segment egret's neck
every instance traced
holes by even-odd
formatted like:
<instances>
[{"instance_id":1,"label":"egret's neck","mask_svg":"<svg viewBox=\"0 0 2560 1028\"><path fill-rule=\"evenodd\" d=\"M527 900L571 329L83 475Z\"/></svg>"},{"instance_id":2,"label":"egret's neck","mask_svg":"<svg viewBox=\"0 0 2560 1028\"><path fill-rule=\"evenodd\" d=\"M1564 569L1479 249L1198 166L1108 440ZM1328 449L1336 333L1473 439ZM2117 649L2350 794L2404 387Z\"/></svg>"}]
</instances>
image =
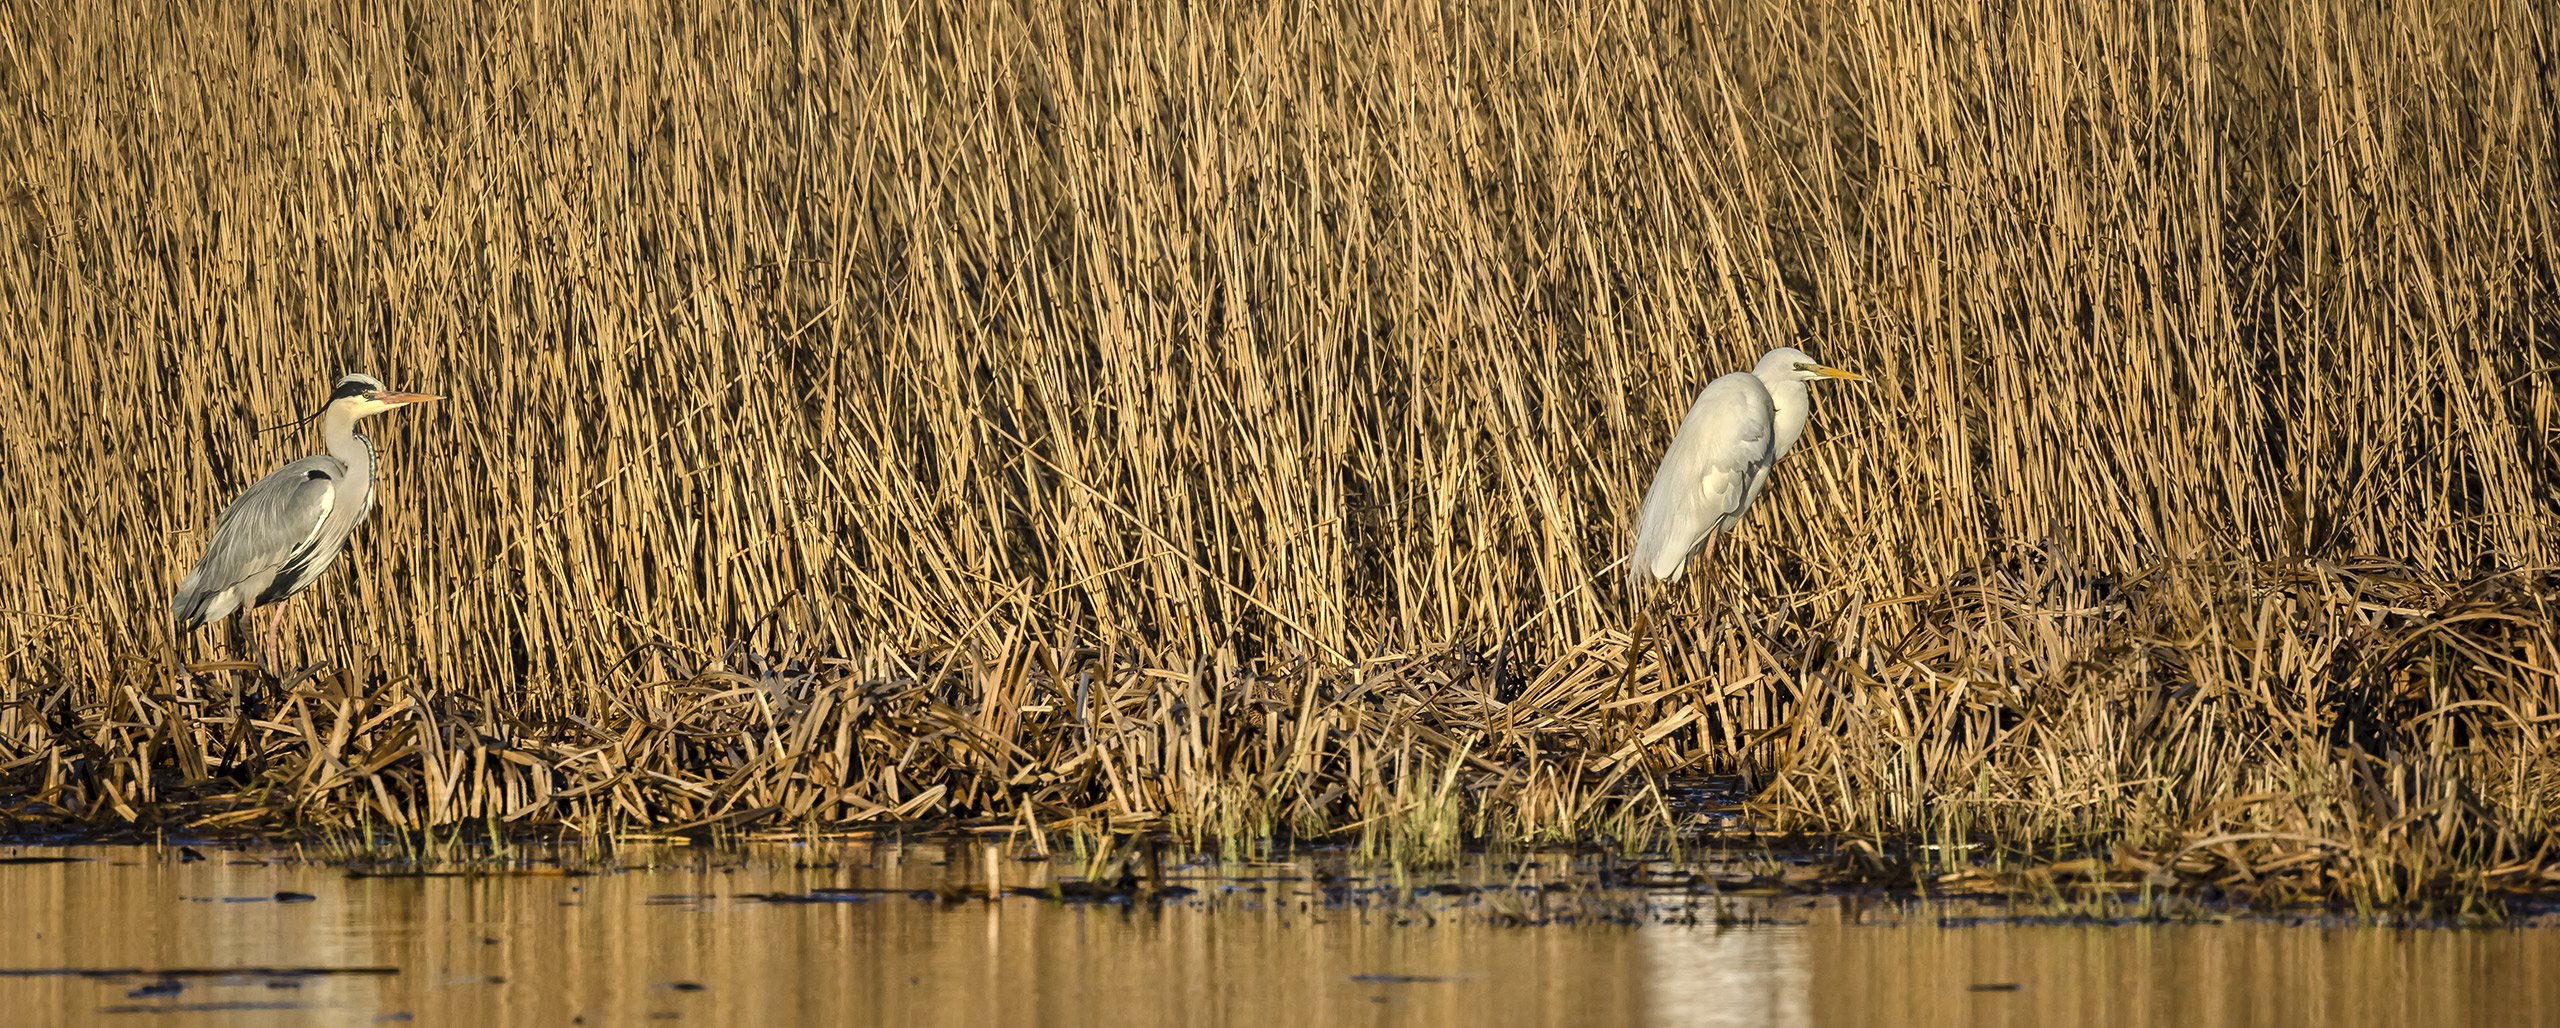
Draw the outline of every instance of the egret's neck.
<instances>
[{"instance_id":1,"label":"egret's neck","mask_svg":"<svg viewBox=\"0 0 2560 1028\"><path fill-rule=\"evenodd\" d=\"M1781 378L1762 376L1762 380L1771 397L1773 406L1772 417L1775 435L1772 461L1787 454L1798 441L1806 426L1809 413L1809 391L1807 382L1792 376Z\"/></svg>"},{"instance_id":2,"label":"egret's neck","mask_svg":"<svg viewBox=\"0 0 2560 1028\"><path fill-rule=\"evenodd\" d=\"M359 469L359 474L351 477L360 478L369 477L374 459L374 452L368 441L356 431L357 415L345 405L333 405L325 412L323 420L323 438L326 452L352 469Z\"/></svg>"}]
</instances>

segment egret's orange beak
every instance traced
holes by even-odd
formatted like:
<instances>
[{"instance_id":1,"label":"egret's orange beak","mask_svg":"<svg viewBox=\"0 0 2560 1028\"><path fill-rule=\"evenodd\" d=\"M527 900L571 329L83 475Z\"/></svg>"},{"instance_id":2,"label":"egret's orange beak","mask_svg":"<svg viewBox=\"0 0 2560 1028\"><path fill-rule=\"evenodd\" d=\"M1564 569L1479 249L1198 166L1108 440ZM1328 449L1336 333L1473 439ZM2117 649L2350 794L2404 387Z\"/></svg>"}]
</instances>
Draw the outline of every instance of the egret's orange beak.
<instances>
[{"instance_id":1,"label":"egret's orange beak","mask_svg":"<svg viewBox=\"0 0 2560 1028\"><path fill-rule=\"evenodd\" d=\"M1856 382L1863 382L1868 381L1865 377L1856 373L1833 367L1825 366L1816 366L1810 370L1821 377L1838 380Z\"/></svg>"}]
</instances>

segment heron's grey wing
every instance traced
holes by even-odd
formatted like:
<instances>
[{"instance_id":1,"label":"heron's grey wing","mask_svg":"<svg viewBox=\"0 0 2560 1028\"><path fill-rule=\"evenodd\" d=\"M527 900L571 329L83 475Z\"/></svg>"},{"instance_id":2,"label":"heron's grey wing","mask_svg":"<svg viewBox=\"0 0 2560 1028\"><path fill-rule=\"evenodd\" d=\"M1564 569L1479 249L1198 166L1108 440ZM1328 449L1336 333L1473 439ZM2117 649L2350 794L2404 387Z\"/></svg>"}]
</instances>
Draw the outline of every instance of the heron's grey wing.
<instances>
[{"instance_id":1,"label":"heron's grey wing","mask_svg":"<svg viewBox=\"0 0 2560 1028\"><path fill-rule=\"evenodd\" d=\"M1735 373L1719 377L1702 390L1674 438L1640 508L1637 543L1630 561L1630 575L1635 581L1676 579L1691 554L1714 532L1730 527L1749 503L1755 479L1770 465L1774 445L1773 406L1765 385L1749 373Z\"/></svg>"},{"instance_id":2,"label":"heron's grey wing","mask_svg":"<svg viewBox=\"0 0 2560 1028\"><path fill-rule=\"evenodd\" d=\"M219 517L204 555L188 573L172 602L172 614L180 631L226 616L262 591L298 552L314 544L335 501L337 481L347 472L344 464L331 456L315 456L293 461L246 489Z\"/></svg>"}]
</instances>

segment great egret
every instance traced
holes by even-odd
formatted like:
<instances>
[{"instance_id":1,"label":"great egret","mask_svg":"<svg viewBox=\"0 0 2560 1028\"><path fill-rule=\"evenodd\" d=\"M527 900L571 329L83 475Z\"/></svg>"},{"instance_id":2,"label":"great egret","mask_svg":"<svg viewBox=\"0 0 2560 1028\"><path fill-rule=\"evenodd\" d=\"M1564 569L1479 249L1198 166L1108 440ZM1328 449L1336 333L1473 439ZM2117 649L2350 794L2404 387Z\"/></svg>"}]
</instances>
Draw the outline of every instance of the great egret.
<instances>
[{"instance_id":1,"label":"great egret","mask_svg":"<svg viewBox=\"0 0 2560 1028\"><path fill-rule=\"evenodd\" d=\"M1772 466L1795 445L1804 430L1809 410L1809 383L1821 379L1864 381L1863 376L1819 363L1800 350L1788 347L1769 351L1749 373L1735 372L1714 379L1698 396L1671 442L1640 507L1638 532L1628 568L1632 584L1678 579L1692 555L1704 548L1711 566L1717 538L1737 523L1764 486Z\"/></svg>"},{"instance_id":2,"label":"great egret","mask_svg":"<svg viewBox=\"0 0 2560 1028\"><path fill-rule=\"evenodd\" d=\"M369 375L350 374L338 379L321 414L326 454L294 460L245 490L220 516L203 556L186 576L172 600L173 629L180 634L238 612L272 606L263 658L272 675L284 602L313 583L328 568L372 506L375 457L371 443L355 431L358 420L440 397L390 391Z\"/></svg>"}]
</instances>

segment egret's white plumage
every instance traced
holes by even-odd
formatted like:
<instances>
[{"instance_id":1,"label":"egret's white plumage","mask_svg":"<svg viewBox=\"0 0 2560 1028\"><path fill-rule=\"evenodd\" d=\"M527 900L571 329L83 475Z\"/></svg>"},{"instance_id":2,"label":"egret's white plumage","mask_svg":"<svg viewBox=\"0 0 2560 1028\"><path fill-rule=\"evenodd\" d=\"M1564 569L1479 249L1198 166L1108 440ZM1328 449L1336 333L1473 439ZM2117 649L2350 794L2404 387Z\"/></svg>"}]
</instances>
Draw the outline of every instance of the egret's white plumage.
<instances>
[{"instance_id":1,"label":"egret's white plumage","mask_svg":"<svg viewBox=\"0 0 2560 1028\"><path fill-rule=\"evenodd\" d=\"M1764 486L1771 468L1801 437L1809 411L1809 382L1823 378L1862 381L1860 376L1820 364L1798 349L1781 347L1766 354L1750 373L1730 373L1713 380L1697 397L1668 449L1640 507L1636 544L1628 564L1633 582L1676 580L1692 556L1737 523Z\"/></svg>"}]
</instances>

